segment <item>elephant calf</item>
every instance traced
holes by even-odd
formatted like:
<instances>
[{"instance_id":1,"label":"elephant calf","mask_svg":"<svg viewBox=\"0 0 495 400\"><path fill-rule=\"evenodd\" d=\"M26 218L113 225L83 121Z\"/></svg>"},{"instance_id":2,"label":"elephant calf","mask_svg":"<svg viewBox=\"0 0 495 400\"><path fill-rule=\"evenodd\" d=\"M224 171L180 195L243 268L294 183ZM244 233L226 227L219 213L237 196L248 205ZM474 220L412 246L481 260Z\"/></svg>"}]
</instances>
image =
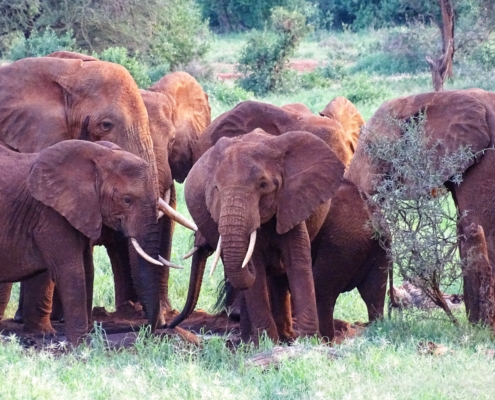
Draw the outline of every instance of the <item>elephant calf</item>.
<instances>
[{"instance_id":1,"label":"elephant calf","mask_svg":"<svg viewBox=\"0 0 495 400\"><path fill-rule=\"evenodd\" d=\"M148 232L157 228L157 197L153 188L153 177L151 166L139 157L121 150L116 145L106 142L92 143L75 139L58 143L38 153L30 154L20 154L0 146L0 212L3 218L0 234L0 282L7 283L27 279L25 293L25 330L38 333L54 332L49 320L54 280L58 287L66 317L66 334L71 343L77 344L88 331L88 318L92 307L93 266L90 242L100 236L103 224L138 242L144 243L145 252L148 247ZM10 291L2 290L3 298ZM143 274L139 280L147 279Z\"/></svg>"}]
</instances>

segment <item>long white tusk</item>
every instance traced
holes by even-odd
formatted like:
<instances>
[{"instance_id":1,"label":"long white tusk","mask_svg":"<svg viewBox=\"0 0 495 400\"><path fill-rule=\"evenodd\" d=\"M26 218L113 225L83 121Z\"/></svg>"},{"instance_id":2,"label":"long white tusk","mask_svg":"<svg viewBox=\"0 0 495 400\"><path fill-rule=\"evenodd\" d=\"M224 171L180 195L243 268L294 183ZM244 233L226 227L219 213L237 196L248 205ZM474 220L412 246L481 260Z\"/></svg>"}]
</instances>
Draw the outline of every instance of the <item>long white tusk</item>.
<instances>
[{"instance_id":1,"label":"long white tusk","mask_svg":"<svg viewBox=\"0 0 495 400\"><path fill-rule=\"evenodd\" d=\"M192 222L188 220L178 212L175 210L161 198L159 200L159 206L160 210L170 218L175 221L188 228L196 232L197 230L197 226Z\"/></svg>"},{"instance_id":2,"label":"long white tusk","mask_svg":"<svg viewBox=\"0 0 495 400\"><path fill-rule=\"evenodd\" d=\"M185 256L184 254L183 260L185 260L189 258L190 257L195 254L198 249L198 247L196 246L194 246L193 249L191 249Z\"/></svg>"},{"instance_id":3,"label":"long white tusk","mask_svg":"<svg viewBox=\"0 0 495 400\"><path fill-rule=\"evenodd\" d=\"M251 233L250 238L250 240L247 252L243 262L242 267L243 268L247 265L251 258L253 253L256 241L256 230L255 230Z\"/></svg>"},{"instance_id":4,"label":"long white tusk","mask_svg":"<svg viewBox=\"0 0 495 400\"><path fill-rule=\"evenodd\" d=\"M165 266L167 266L171 268L179 269L183 269L183 267L175 264L169 261L168 261L161 256L159 254L158 258L160 262L161 261Z\"/></svg>"},{"instance_id":5,"label":"long white tusk","mask_svg":"<svg viewBox=\"0 0 495 400\"><path fill-rule=\"evenodd\" d=\"M131 242L138 253L140 255L147 261L156 265L163 266L163 264L159 261L152 258L152 257L145 253L145 252L141 247L135 238L131 238Z\"/></svg>"},{"instance_id":6,"label":"long white tusk","mask_svg":"<svg viewBox=\"0 0 495 400\"><path fill-rule=\"evenodd\" d=\"M210 270L209 277L211 277L217 265L220 258L221 250L221 242L222 240L220 235L219 237L216 250L214 256L213 262Z\"/></svg>"}]
</instances>

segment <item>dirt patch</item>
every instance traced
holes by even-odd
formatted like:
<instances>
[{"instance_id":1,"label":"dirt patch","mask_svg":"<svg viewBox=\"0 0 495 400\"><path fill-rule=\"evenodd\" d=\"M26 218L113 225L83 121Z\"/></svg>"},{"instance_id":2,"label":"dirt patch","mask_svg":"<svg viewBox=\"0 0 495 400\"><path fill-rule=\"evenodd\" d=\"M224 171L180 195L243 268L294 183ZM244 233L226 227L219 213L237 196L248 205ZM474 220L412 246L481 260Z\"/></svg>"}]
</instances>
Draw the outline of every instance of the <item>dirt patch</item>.
<instances>
[{"instance_id":1,"label":"dirt patch","mask_svg":"<svg viewBox=\"0 0 495 400\"><path fill-rule=\"evenodd\" d=\"M203 340L213 335L221 336L230 342L240 342L240 330L239 323L230 319L225 312L215 315L209 314L201 310L197 310L185 321L174 329L158 329L155 335L163 337L173 337L194 345L200 345ZM141 306L130 303L116 312L109 312L101 307L94 307L93 312L93 320L98 323L98 328L103 330L107 348L131 347L136 341L140 328L147 323ZM23 346L38 349L53 349L59 351L65 351L68 347L64 323L52 321L52 325L57 334L47 336L26 334L23 329L23 324L15 323L12 318L0 321L0 329L3 340L7 340L11 334L15 334ZM336 335L334 343L342 343L345 339L353 337L362 333L364 329L361 325L349 323L345 321L335 320ZM179 312L174 311L165 315L166 322L170 323Z\"/></svg>"},{"instance_id":2,"label":"dirt patch","mask_svg":"<svg viewBox=\"0 0 495 400\"><path fill-rule=\"evenodd\" d=\"M242 76L236 69L237 64L231 63L212 63L212 66L218 79L223 81L230 80L234 80ZM311 59L296 59L289 62L289 68L296 71L301 72L312 72L318 67L319 63L318 61Z\"/></svg>"}]
</instances>

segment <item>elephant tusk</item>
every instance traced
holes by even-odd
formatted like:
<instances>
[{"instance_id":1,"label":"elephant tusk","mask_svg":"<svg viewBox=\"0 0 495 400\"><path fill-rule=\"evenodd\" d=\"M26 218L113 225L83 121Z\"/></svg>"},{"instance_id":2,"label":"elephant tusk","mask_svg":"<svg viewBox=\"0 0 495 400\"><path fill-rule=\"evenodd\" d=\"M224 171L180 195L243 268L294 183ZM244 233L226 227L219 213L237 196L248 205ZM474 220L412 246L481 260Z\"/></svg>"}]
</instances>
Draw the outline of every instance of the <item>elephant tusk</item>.
<instances>
[{"instance_id":1,"label":"elephant tusk","mask_svg":"<svg viewBox=\"0 0 495 400\"><path fill-rule=\"evenodd\" d=\"M243 268L247 265L251 258L253 253L256 241L256 239L257 231L255 230L251 233L250 238L250 240L247 252L244 260L242 264L242 268Z\"/></svg>"},{"instance_id":2,"label":"elephant tusk","mask_svg":"<svg viewBox=\"0 0 495 400\"><path fill-rule=\"evenodd\" d=\"M131 238L131 242L139 255L140 255L147 261L156 265L163 266L163 264L159 261L154 259L145 252L141 247L135 238Z\"/></svg>"},{"instance_id":3,"label":"elephant tusk","mask_svg":"<svg viewBox=\"0 0 495 400\"><path fill-rule=\"evenodd\" d=\"M222 240L220 235L219 237L216 250L214 256L213 262L210 270L209 277L210 279L217 265L220 258L221 250L221 244Z\"/></svg>"},{"instance_id":4,"label":"elephant tusk","mask_svg":"<svg viewBox=\"0 0 495 400\"><path fill-rule=\"evenodd\" d=\"M170 204L171 191L170 187L166 192L164 197L164 201L168 204ZM165 215L163 211L159 210L158 215L158 219L160 219Z\"/></svg>"},{"instance_id":5,"label":"elephant tusk","mask_svg":"<svg viewBox=\"0 0 495 400\"><path fill-rule=\"evenodd\" d=\"M168 261L161 256L159 255L158 257L159 261L163 263L163 265L167 266L171 268L178 269L183 269L183 267L175 264L169 261Z\"/></svg>"},{"instance_id":6,"label":"elephant tusk","mask_svg":"<svg viewBox=\"0 0 495 400\"><path fill-rule=\"evenodd\" d=\"M184 254L183 260L185 260L189 258L190 257L195 254L198 249L198 247L196 246L194 246L193 249L191 249L185 256Z\"/></svg>"},{"instance_id":7,"label":"elephant tusk","mask_svg":"<svg viewBox=\"0 0 495 400\"><path fill-rule=\"evenodd\" d=\"M178 212L175 210L161 198L159 200L159 206L160 210L170 218L175 221L188 228L196 232L198 227L194 224L195 223L188 220Z\"/></svg>"},{"instance_id":8,"label":"elephant tusk","mask_svg":"<svg viewBox=\"0 0 495 400\"><path fill-rule=\"evenodd\" d=\"M170 204L171 193L171 189L169 188L166 192L164 197L164 201L168 204Z\"/></svg>"}]
</instances>

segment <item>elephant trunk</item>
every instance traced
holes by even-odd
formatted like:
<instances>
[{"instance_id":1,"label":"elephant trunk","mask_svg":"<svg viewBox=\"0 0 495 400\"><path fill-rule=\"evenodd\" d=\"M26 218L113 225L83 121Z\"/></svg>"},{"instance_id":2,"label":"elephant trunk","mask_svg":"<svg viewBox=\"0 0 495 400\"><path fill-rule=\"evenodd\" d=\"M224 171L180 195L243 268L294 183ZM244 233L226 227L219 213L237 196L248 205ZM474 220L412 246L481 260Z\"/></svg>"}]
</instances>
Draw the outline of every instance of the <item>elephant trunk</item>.
<instances>
[{"instance_id":1,"label":"elephant trunk","mask_svg":"<svg viewBox=\"0 0 495 400\"><path fill-rule=\"evenodd\" d=\"M201 288L207 258L211 251L210 249L203 246L201 246L193 255L188 293L186 303L182 311L168 326L168 328L174 328L190 316L197 304Z\"/></svg>"},{"instance_id":2,"label":"elephant trunk","mask_svg":"<svg viewBox=\"0 0 495 400\"><path fill-rule=\"evenodd\" d=\"M248 289L253 285L255 277L248 267L242 268L248 249L250 236L253 230L257 228L259 224L253 223L246 217L250 216L248 204L244 204L245 200L239 204L240 197L236 199L231 197L229 200L234 200L232 204L223 205L220 216L219 225L219 232L222 237L222 260L224 265L225 273L227 277L235 289L242 290Z\"/></svg>"},{"instance_id":3,"label":"elephant trunk","mask_svg":"<svg viewBox=\"0 0 495 400\"><path fill-rule=\"evenodd\" d=\"M137 288L138 295L145 310L148 321L151 327L151 332L155 331L158 326L164 323L160 305L160 282L162 282L162 276L165 272L165 267L155 265L135 254L138 258L137 262L131 263L131 272L134 283ZM146 225L143 232L146 232L137 239L145 253L157 261L160 249L159 230L158 224L155 220L153 223ZM131 247L130 251L135 250Z\"/></svg>"}]
</instances>

